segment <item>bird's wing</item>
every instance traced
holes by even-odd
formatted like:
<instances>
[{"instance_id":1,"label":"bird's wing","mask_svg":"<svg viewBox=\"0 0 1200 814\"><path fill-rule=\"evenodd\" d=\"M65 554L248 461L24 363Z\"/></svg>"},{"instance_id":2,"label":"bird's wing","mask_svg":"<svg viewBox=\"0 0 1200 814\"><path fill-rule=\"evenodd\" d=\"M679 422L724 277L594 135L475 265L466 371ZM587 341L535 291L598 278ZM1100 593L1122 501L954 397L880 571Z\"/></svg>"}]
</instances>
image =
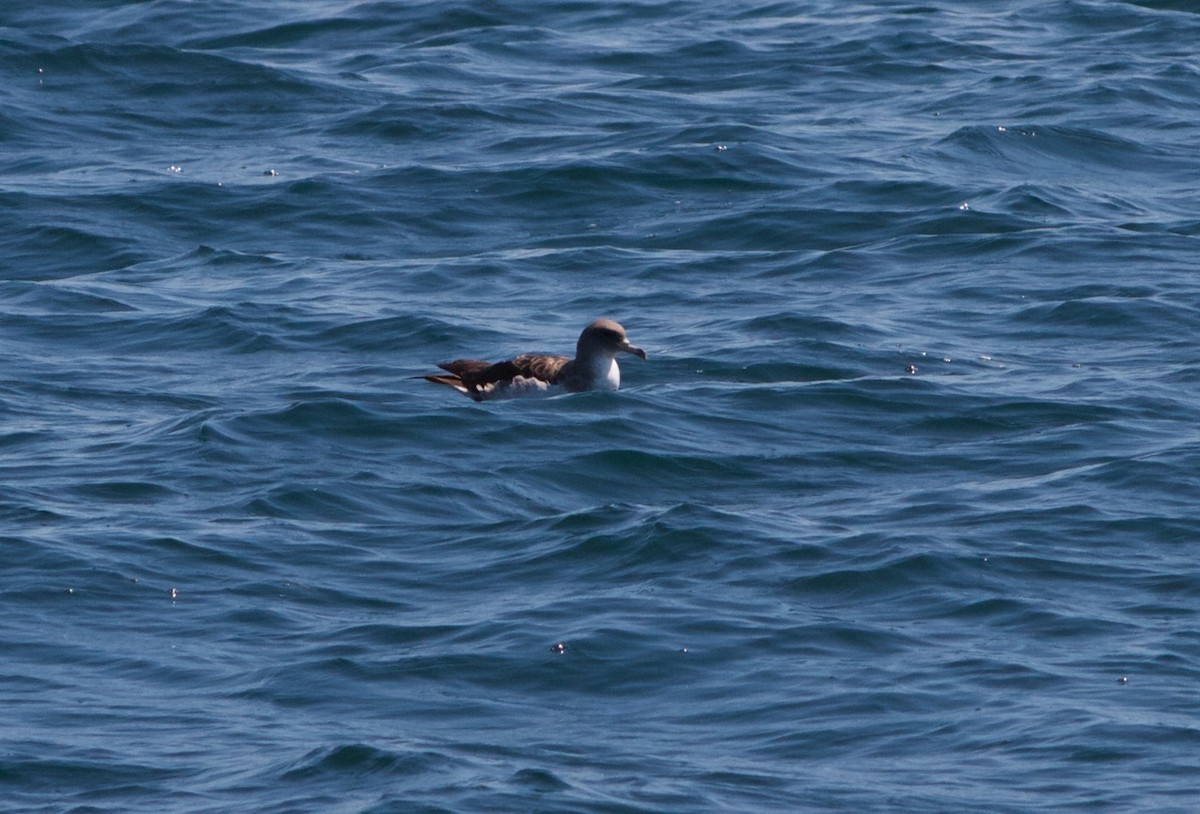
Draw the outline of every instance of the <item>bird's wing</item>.
<instances>
[{"instance_id":1,"label":"bird's wing","mask_svg":"<svg viewBox=\"0 0 1200 814\"><path fill-rule=\"evenodd\" d=\"M507 378L514 378L518 376L537 379L551 385L559 382L571 360L566 356L538 354L524 354L500 365L507 365L516 374Z\"/></svg>"},{"instance_id":2,"label":"bird's wing","mask_svg":"<svg viewBox=\"0 0 1200 814\"><path fill-rule=\"evenodd\" d=\"M438 367L448 372L461 379L478 375L480 372L492 367L491 363L479 360L469 359L460 359L449 362L438 364Z\"/></svg>"},{"instance_id":3,"label":"bird's wing","mask_svg":"<svg viewBox=\"0 0 1200 814\"><path fill-rule=\"evenodd\" d=\"M480 360L462 359L437 365L453 376L431 376L426 378L432 381L453 386L474 398L490 390L497 384L509 383L518 378L536 379L550 385L558 383L570 361L569 357L538 354L524 354L509 360L492 364Z\"/></svg>"}]
</instances>

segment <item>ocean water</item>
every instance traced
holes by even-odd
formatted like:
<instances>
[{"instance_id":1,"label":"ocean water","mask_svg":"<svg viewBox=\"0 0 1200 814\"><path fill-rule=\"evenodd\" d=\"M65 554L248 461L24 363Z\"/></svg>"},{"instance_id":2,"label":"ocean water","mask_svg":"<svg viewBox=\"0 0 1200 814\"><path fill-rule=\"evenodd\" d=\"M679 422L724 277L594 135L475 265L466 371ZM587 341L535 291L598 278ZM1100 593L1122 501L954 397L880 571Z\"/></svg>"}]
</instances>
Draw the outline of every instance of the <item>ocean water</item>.
<instances>
[{"instance_id":1,"label":"ocean water","mask_svg":"<svg viewBox=\"0 0 1200 814\"><path fill-rule=\"evenodd\" d=\"M0 810L39 812L1192 812L1200 766L1200 280L1200 15L1186 2L657 2L6 0L0 14ZM650 359L623 361L621 391L479 405L418 378L446 359L570 351L581 327L600 315L619 319Z\"/></svg>"}]
</instances>

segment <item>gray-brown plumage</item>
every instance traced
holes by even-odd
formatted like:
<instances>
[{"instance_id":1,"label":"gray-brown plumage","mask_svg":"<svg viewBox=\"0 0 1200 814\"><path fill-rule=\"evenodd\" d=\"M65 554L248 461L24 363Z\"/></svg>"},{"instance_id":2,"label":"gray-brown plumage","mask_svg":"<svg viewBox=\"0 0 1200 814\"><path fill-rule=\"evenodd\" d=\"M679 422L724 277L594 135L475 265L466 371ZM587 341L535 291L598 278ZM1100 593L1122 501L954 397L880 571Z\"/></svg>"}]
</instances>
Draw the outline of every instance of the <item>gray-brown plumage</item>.
<instances>
[{"instance_id":1,"label":"gray-brown plumage","mask_svg":"<svg viewBox=\"0 0 1200 814\"><path fill-rule=\"evenodd\" d=\"M464 359L438 364L447 373L424 376L429 381L449 386L477 401L528 395L546 395L562 392L579 392L596 389L617 390L620 383L620 373L615 358L617 353L628 353L646 360L646 352L629 342L624 328L613 320L598 319L585 328L578 339L575 359L559 355L525 354L494 364L478 360Z\"/></svg>"}]
</instances>

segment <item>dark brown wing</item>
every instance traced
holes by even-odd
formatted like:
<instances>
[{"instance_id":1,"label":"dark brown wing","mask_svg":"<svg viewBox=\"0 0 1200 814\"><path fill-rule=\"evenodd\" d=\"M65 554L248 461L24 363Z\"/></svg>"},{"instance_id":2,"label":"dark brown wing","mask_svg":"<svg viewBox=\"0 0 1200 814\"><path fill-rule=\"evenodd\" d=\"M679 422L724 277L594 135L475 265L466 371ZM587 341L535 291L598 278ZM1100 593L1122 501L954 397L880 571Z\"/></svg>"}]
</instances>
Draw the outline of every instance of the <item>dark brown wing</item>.
<instances>
[{"instance_id":1,"label":"dark brown wing","mask_svg":"<svg viewBox=\"0 0 1200 814\"><path fill-rule=\"evenodd\" d=\"M445 374L426 375L423 378L431 382L449 386L479 401L477 394L468 389L461 376L475 370L483 369L489 366L489 363L477 360L457 360L453 362L438 365L449 373Z\"/></svg>"},{"instance_id":2,"label":"dark brown wing","mask_svg":"<svg viewBox=\"0 0 1200 814\"><path fill-rule=\"evenodd\" d=\"M524 354L504 364L510 365L515 370L517 375L529 378L535 378L550 384L555 384L559 382L570 359L564 356L536 354Z\"/></svg>"},{"instance_id":3,"label":"dark brown wing","mask_svg":"<svg viewBox=\"0 0 1200 814\"><path fill-rule=\"evenodd\" d=\"M492 366L491 363L479 360L467 359L461 359L438 364L438 367L452 374L460 379L464 379L468 377L472 377Z\"/></svg>"},{"instance_id":4,"label":"dark brown wing","mask_svg":"<svg viewBox=\"0 0 1200 814\"><path fill-rule=\"evenodd\" d=\"M437 365L453 376L427 376L428 380L452 386L460 386L474 399L498 383L510 381L518 377L534 378L553 384L558 383L569 361L569 357L537 354L524 354L513 359L492 364L478 360L462 359Z\"/></svg>"}]
</instances>

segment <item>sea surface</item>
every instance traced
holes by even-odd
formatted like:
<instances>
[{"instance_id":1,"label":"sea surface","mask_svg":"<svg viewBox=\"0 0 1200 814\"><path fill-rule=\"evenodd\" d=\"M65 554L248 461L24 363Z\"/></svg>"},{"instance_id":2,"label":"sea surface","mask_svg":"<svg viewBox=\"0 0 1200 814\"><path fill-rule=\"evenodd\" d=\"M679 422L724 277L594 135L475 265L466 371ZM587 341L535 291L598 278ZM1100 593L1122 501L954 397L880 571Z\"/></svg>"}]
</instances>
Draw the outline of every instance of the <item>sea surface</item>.
<instances>
[{"instance_id":1,"label":"sea surface","mask_svg":"<svg viewBox=\"0 0 1200 814\"><path fill-rule=\"evenodd\" d=\"M5 0L0 11L0 804L3 812L575 812L579 814L822 812L1196 812L1200 795L1200 4L1178 1L959 2L374 0ZM622 357L622 390L481 404L420 378L448 359L572 351L581 327L601 315L619 319L650 358Z\"/></svg>"}]
</instances>

